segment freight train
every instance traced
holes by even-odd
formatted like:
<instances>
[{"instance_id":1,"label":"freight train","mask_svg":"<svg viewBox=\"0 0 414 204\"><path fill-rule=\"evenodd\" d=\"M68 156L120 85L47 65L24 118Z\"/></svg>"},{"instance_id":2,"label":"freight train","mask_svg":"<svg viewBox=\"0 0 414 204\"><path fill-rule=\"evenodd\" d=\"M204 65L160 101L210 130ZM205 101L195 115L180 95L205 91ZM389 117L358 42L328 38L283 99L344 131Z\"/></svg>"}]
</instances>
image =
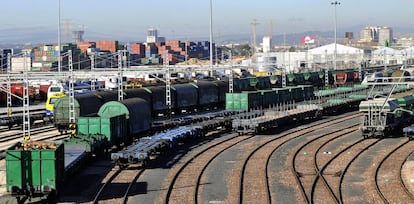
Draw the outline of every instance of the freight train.
<instances>
[{"instance_id":1,"label":"freight train","mask_svg":"<svg viewBox=\"0 0 414 204\"><path fill-rule=\"evenodd\" d=\"M110 100L101 105L95 113L77 117L77 135L66 140L63 145L59 145L54 149L31 150L29 154L21 154L22 150L10 149L6 154L7 168L7 172L17 171L28 174L20 177L10 173L8 175L7 190L13 194L21 196L25 194L33 195L37 193L46 194L59 191L66 174L68 174L80 164L80 159L89 153L97 153L104 149L114 152L111 156L121 166L136 162L145 162L153 154L173 148L178 141L202 136L206 130L212 130L218 127L225 129L231 126L231 117L225 116L226 112L218 112L214 114L200 114L200 117L191 117L191 121L205 121L200 123L187 125L179 128L173 128L165 132L160 132L149 137L141 137L153 127L153 121L152 117L155 104L150 103L142 98L134 97L122 101ZM304 100L307 91L312 90L308 86L303 86L309 88L292 88L269 90L270 94L247 92L246 96L256 95L250 99L249 107L253 108L266 104L275 104L281 102L285 96L295 100ZM86 94L76 96L80 111L92 112L87 108L92 108L88 102L93 103L101 102L97 96L86 98ZM39 154L43 155L41 160L37 162L49 167L50 171L45 173L38 168L39 165L32 165L20 162L20 160L26 160L28 156L36 156ZM198 101L206 101L205 105L211 105L217 102L222 95L218 94L211 102L201 97L189 96ZM115 153L112 148L120 149L132 141L135 136L141 138L124 150ZM186 107L194 107L194 103L189 102L181 105L186 105L185 110L190 110ZM39 177L44 178L44 181L30 180ZM53 159L53 164L47 163L46 159ZM111 97L105 96L101 100L106 100ZM183 93L191 93L189 88ZM283 93L283 97L273 97L278 95ZM61 161L64 155L66 161ZM197 84L190 84L193 88ZM144 90L144 94L150 93ZM220 91L213 92L211 93L220 93ZM143 89L136 89L142 92Z\"/></svg>"},{"instance_id":2,"label":"freight train","mask_svg":"<svg viewBox=\"0 0 414 204\"><path fill-rule=\"evenodd\" d=\"M180 84L176 84L172 85L171 94L171 106L167 106L166 101L166 91L164 85L157 86L153 86L124 90L124 99L136 97L142 98L151 104L151 113L152 117L166 116L172 114L179 114L183 112L192 112L204 109L221 108L225 107L226 94L228 91L228 80L220 81L198 81L194 83ZM238 78L233 79L233 85L234 93L239 93L249 91L261 91L263 95L269 94L267 90L277 89L281 92L284 92L282 85L282 79L280 75L269 76ZM83 116L97 112L101 105L108 101L117 100L117 91L99 92L91 93L75 96L75 116ZM311 72L307 73L303 73L287 74L287 86L291 88L302 85L302 89L307 85L315 87L317 89L325 85L324 72ZM56 126L62 133L68 130L69 121L68 120L69 116L68 97L64 97L55 104L54 122ZM329 71L329 81L330 85L334 85L335 71ZM347 83L355 83L360 79L353 77L351 82L348 79ZM355 70L344 70L340 72L347 72L355 74ZM290 98L284 98L284 100L290 100ZM307 93L310 93L307 87Z\"/></svg>"},{"instance_id":3,"label":"freight train","mask_svg":"<svg viewBox=\"0 0 414 204\"><path fill-rule=\"evenodd\" d=\"M166 90L165 86L157 86L128 89L124 90L124 99L136 98L140 98L146 101L150 104L148 110L150 113L151 117L143 120L147 120L162 116L166 116L172 113L178 114L184 112L192 112L206 109L221 108L223 107L225 99L225 93L228 92L228 83L221 81L198 81L198 82L183 84L175 84L171 86L171 104L169 107L166 102ZM76 95L75 96L75 115L79 117L97 113L100 107L107 102L118 100L118 91L100 91L98 92ZM69 116L69 98L66 96L56 101L54 108L54 122L59 131L63 132L68 130L69 122L68 120Z\"/></svg>"},{"instance_id":4,"label":"freight train","mask_svg":"<svg viewBox=\"0 0 414 204\"><path fill-rule=\"evenodd\" d=\"M395 98L376 98L361 102L359 107L359 111L363 113L363 120L362 125L360 129L364 138L377 137L383 138L399 132L405 127L413 123L414 99L414 95L408 95L403 97Z\"/></svg>"}]
</instances>

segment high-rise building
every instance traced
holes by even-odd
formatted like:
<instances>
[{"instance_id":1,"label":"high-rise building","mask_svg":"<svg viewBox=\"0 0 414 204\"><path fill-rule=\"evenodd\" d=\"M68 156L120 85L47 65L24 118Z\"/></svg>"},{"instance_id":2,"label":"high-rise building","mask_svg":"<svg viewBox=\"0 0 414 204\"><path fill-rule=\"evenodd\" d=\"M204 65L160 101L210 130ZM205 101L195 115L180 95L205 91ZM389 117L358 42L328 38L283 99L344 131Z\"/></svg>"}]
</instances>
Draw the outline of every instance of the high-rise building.
<instances>
[{"instance_id":1,"label":"high-rise building","mask_svg":"<svg viewBox=\"0 0 414 204\"><path fill-rule=\"evenodd\" d=\"M271 37L269 36L264 36L263 39L263 52L266 53L270 52L271 50L271 43L272 45Z\"/></svg>"},{"instance_id":2,"label":"high-rise building","mask_svg":"<svg viewBox=\"0 0 414 204\"><path fill-rule=\"evenodd\" d=\"M391 28L386 27L382 27L379 29L378 36L378 41L380 45L387 46L391 45L393 42L393 33Z\"/></svg>"},{"instance_id":3,"label":"high-rise building","mask_svg":"<svg viewBox=\"0 0 414 204\"><path fill-rule=\"evenodd\" d=\"M366 27L362 29L361 28L360 35L360 42L377 42L378 38L377 39L378 27Z\"/></svg>"},{"instance_id":4,"label":"high-rise building","mask_svg":"<svg viewBox=\"0 0 414 204\"><path fill-rule=\"evenodd\" d=\"M375 27L366 27L360 30L360 42L377 42L381 45L388 45L392 43L393 37L393 33L391 28L382 26L379 26Z\"/></svg>"},{"instance_id":5,"label":"high-rise building","mask_svg":"<svg viewBox=\"0 0 414 204\"><path fill-rule=\"evenodd\" d=\"M84 41L83 38L84 32L83 30L79 30L77 31L73 31L72 34L74 43L79 43Z\"/></svg>"},{"instance_id":6,"label":"high-rise building","mask_svg":"<svg viewBox=\"0 0 414 204\"><path fill-rule=\"evenodd\" d=\"M159 37L158 34L159 34L157 29L151 28L149 28L147 34L147 38L146 42L148 43L165 42L165 37Z\"/></svg>"},{"instance_id":7,"label":"high-rise building","mask_svg":"<svg viewBox=\"0 0 414 204\"><path fill-rule=\"evenodd\" d=\"M157 42L158 34L158 30L153 28L149 28L151 29L148 29L147 35L147 39L146 42L149 43L153 43Z\"/></svg>"}]
</instances>

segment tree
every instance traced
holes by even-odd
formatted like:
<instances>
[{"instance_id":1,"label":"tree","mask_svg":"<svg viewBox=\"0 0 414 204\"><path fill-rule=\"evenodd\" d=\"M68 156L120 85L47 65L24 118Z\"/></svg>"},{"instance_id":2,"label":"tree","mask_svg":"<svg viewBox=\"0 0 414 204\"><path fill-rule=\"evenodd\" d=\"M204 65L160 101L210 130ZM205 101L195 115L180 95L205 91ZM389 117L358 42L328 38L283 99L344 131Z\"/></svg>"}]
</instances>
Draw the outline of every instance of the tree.
<instances>
[{"instance_id":1,"label":"tree","mask_svg":"<svg viewBox=\"0 0 414 204\"><path fill-rule=\"evenodd\" d=\"M252 53L252 48L247 44L243 44L245 45L240 45L239 47L234 49L233 51L235 56L250 56Z\"/></svg>"}]
</instances>

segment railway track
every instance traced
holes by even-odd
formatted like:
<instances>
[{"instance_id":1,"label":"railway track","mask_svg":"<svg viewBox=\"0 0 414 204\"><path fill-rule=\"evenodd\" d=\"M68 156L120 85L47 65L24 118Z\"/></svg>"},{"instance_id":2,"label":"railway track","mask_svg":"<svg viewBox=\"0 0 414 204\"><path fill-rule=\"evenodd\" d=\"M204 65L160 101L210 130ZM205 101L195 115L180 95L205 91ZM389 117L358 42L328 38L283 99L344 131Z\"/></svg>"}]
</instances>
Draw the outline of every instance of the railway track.
<instances>
[{"instance_id":1,"label":"railway track","mask_svg":"<svg viewBox=\"0 0 414 204\"><path fill-rule=\"evenodd\" d=\"M310 127L297 130L293 132L284 134L278 137L272 139L259 146L252 151L244 162L240 179L239 203L247 202L248 203L260 200L259 204L260 203L272 203L272 198L269 180L269 163L272 156L276 150L286 143L295 139L302 137L306 134L310 133L329 124L333 125L340 122L357 116L348 116L337 119L337 121L329 121ZM260 174L262 179L258 181L257 176L257 172L263 172L263 174ZM252 192L246 193L243 192L248 189Z\"/></svg>"},{"instance_id":2,"label":"railway track","mask_svg":"<svg viewBox=\"0 0 414 204\"><path fill-rule=\"evenodd\" d=\"M208 165L219 155L228 149L233 147L237 144L251 138L246 136L238 137L234 136L220 142L217 142L202 150L196 153L188 159L181 165L172 171L172 178L166 180L168 181L166 188L168 190L163 198L162 203L202 203L201 195L199 195L200 187L202 187L201 179ZM239 182L240 186L239 195L239 203L249 202L253 198L246 198L265 188L268 195L263 197L271 201L270 190L268 179L268 167L270 158L275 150L286 142L302 136L303 134L311 132L326 126L328 124L335 124L360 116L358 115L352 115L338 118L333 121L324 122L314 126L300 129L296 131L282 135L278 137L272 137L268 139L262 139L252 152L247 157L243 166L241 169L242 175ZM261 188L257 188L251 184L256 183L258 176L250 176L253 172L257 173L259 169L263 174L261 185L266 187ZM264 151L268 156L261 162L257 162L255 157L262 157L256 153ZM255 196L254 198L256 202L263 196ZM244 193L245 188L255 192ZM265 164L263 168L256 165L262 165ZM277 142L279 146L275 148L275 143L277 146ZM284 139L280 138L287 137Z\"/></svg>"},{"instance_id":3,"label":"railway track","mask_svg":"<svg viewBox=\"0 0 414 204\"><path fill-rule=\"evenodd\" d=\"M404 164L405 166L407 162L409 159L411 155L412 157L413 152L412 152L408 154L406 154L408 155L404 158L403 163L400 168L399 175L400 182L403 187L402 187L407 194L412 199L414 199L414 195L410 190L410 189L407 185L405 180L404 180L403 176Z\"/></svg>"},{"instance_id":4,"label":"railway track","mask_svg":"<svg viewBox=\"0 0 414 204\"><path fill-rule=\"evenodd\" d=\"M401 144L401 138L388 138L386 139L370 139L371 143L360 150L358 152L347 164L343 170L340 179L338 189L340 203L361 202L370 200L374 201L381 200L380 195L376 193L375 181L368 178L373 178L377 167L387 154Z\"/></svg>"},{"instance_id":5,"label":"railway track","mask_svg":"<svg viewBox=\"0 0 414 204\"><path fill-rule=\"evenodd\" d=\"M93 200L93 203L96 204L100 201L108 200L109 203L121 203L126 204L130 195L130 191L140 176L144 173L145 169L128 168L130 169L117 169L112 171L109 177L102 185L96 194Z\"/></svg>"},{"instance_id":6,"label":"railway track","mask_svg":"<svg viewBox=\"0 0 414 204\"><path fill-rule=\"evenodd\" d=\"M319 147L329 141L335 140L357 130L357 126L360 124L353 124L348 126L341 130L333 129L328 132L315 136L307 141L303 144L296 150L294 155L291 161L291 169L299 188L301 194L306 203L312 203L311 195L314 190L313 185L312 178L319 175L323 180L329 195L328 195L334 203L337 203L337 199L334 195L333 190L327 184L326 180L323 175L320 174L319 168L316 162L317 156L316 152L318 144L317 142L321 141L323 144L318 146ZM313 161L309 158L308 154L312 154L310 153L314 152ZM309 167L313 166L313 168Z\"/></svg>"},{"instance_id":7,"label":"railway track","mask_svg":"<svg viewBox=\"0 0 414 204\"><path fill-rule=\"evenodd\" d=\"M359 152L357 151L352 151L352 150L360 148L359 146L363 146L364 142L368 143L367 140L361 139L355 141L351 141L345 144L338 147L338 152L330 158L325 155L330 153L328 152L323 152L324 157L318 159L318 156L324 147L333 142L336 138L332 138L332 140L329 140L322 144L316 151L314 155L314 167L317 172L313 180L310 192L310 202L315 203L324 201L326 197L326 193L322 191L322 193L319 192L317 186L320 177L323 182L324 187L329 191L329 195L334 203L339 203L339 193L335 187L339 186L339 177L342 172L342 166L346 165L346 161L352 158L351 152ZM325 174L330 176L324 176Z\"/></svg>"},{"instance_id":8,"label":"railway track","mask_svg":"<svg viewBox=\"0 0 414 204\"><path fill-rule=\"evenodd\" d=\"M208 165L212 161L219 155L226 150L242 142L254 137L255 136L231 136L230 138L217 142L200 151L192 156L179 167L175 170L167 188L163 203L201 203L198 197L199 185L200 185L201 177Z\"/></svg>"},{"instance_id":9,"label":"railway track","mask_svg":"<svg viewBox=\"0 0 414 204\"><path fill-rule=\"evenodd\" d=\"M381 199L385 203L395 203L414 202L414 198L413 195L406 187L401 176L401 170L407 157L414 148L414 144L408 140L403 142L388 153L380 162L377 166L373 177L377 193L378 193Z\"/></svg>"},{"instance_id":10,"label":"railway track","mask_svg":"<svg viewBox=\"0 0 414 204\"><path fill-rule=\"evenodd\" d=\"M32 121L31 125L29 126L32 128L40 127L45 126L52 124L52 122L51 121L37 120L36 121ZM16 130L20 130L22 129L22 125L17 125L19 126L13 126L10 128L2 126L0 126L0 133L4 133L10 131Z\"/></svg>"}]
</instances>

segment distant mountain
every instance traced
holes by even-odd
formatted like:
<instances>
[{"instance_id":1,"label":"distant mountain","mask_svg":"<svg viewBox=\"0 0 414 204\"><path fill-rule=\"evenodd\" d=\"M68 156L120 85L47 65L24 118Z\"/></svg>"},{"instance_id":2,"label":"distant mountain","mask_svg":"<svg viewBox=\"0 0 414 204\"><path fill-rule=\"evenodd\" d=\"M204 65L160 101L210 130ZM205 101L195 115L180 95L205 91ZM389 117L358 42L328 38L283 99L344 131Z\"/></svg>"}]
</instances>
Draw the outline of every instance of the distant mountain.
<instances>
[{"instance_id":1,"label":"distant mountain","mask_svg":"<svg viewBox=\"0 0 414 204\"><path fill-rule=\"evenodd\" d=\"M22 47L22 45L31 45L52 43L56 43L58 40L56 28L48 27L28 27L26 28L0 28L0 48L8 48L17 46ZM290 33L274 35L272 40L274 45L281 45L285 44L290 45L299 45L301 37L306 36L311 36L315 38L316 44L325 44L333 42L334 35L332 30L330 31L310 31L298 33ZM142 36L143 32L136 35L121 33L122 34L117 33L107 34L101 32L87 31L85 33L85 40L90 40L90 41L114 39L122 42L145 41L145 36ZM241 33L226 35L214 36L217 44L228 43L252 43L252 32L243 32ZM359 39L359 31L367 25L356 25L348 28L338 28L337 37L339 42L344 39L345 32L354 32L354 39ZM393 28L395 38L396 37L414 37L414 29L407 27L395 27L389 26ZM204 36L194 37L189 36L187 40L196 41L210 40L209 39L208 33ZM263 35L258 35L256 40L258 45L262 42ZM62 32L62 42L68 41Z\"/></svg>"}]
</instances>

